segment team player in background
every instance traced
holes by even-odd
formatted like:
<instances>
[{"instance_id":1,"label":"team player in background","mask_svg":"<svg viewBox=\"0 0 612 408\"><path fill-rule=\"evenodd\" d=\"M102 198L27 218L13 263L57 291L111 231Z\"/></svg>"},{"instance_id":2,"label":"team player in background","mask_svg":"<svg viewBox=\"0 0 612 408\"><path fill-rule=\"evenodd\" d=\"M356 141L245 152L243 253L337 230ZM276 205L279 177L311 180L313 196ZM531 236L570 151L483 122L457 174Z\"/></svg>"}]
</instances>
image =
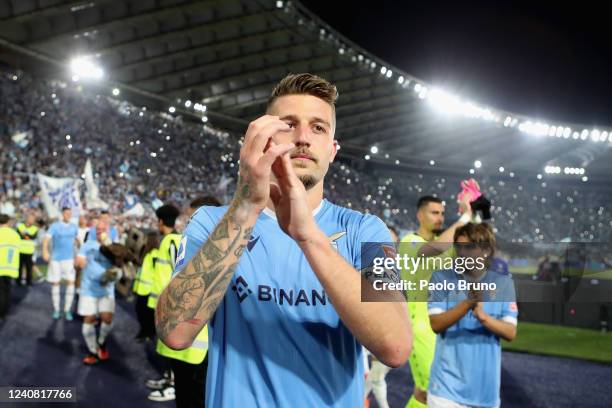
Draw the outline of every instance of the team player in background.
<instances>
[{"instance_id":1,"label":"team player in background","mask_svg":"<svg viewBox=\"0 0 612 408\"><path fill-rule=\"evenodd\" d=\"M203 207L196 212L187 226L177 261L177 272L160 297L156 313L157 334L169 346L176 349L188 348L208 322L210 342L205 405L213 407L295 406L306 407L355 407L363 405L364 366L362 356L362 344L384 364L395 367L402 365L410 354L411 330L403 296L395 291L383 299L398 302L361 302L362 284L366 294L374 291L359 271L371 269L374 257L385 256L381 243L388 243L391 239L385 224L376 217L337 206L323 199L323 179L338 150L334 137L336 88L324 79L306 73L286 76L274 90L268 102L267 113L249 125L240 154L239 178L236 193L228 207ZM373 242L362 250L360 245Z\"/></svg>"},{"instance_id":2,"label":"team player in background","mask_svg":"<svg viewBox=\"0 0 612 408\"><path fill-rule=\"evenodd\" d=\"M78 228L76 224L70 222L72 214L72 209L65 206L62 210L62 219L51 224L43 242L43 259L49 263L47 275L47 280L52 286L53 319L58 319L61 317L60 308L61 301L60 296L60 281L65 279L66 287L64 301L64 312L66 320L73 320L73 316L71 310L75 292L75 270L74 266L75 248L78 244ZM51 242L51 250L49 248Z\"/></svg>"},{"instance_id":3,"label":"team player in background","mask_svg":"<svg viewBox=\"0 0 612 408\"><path fill-rule=\"evenodd\" d=\"M470 290L441 290L429 292L428 311L432 329L438 334L428 391L427 408L468 408L472 407L493 408L500 406L501 361L501 339L512 341L516 335L518 310L516 302L514 285L510 276L490 269L495 252L495 237L490 226L486 224L468 224L455 230L454 239L458 257L474 259L474 268L461 273L452 270L435 271L430 282L438 284L453 284L458 288L460 281L484 284L496 284L495 291Z\"/></svg>"},{"instance_id":4,"label":"team player in background","mask_svg":"<svg viewBox=\"0 0 612 408\"><path fill-rule=\"evenodd\" d=\"M441 199L433 196L423 196L418 201L416 214L419 226L418 230L407 235L402 240L399 247L400 255L407 255L412 258L422 257L423 261L429 258L430 262L422 263L416 271L402 271L402 278L408 280L417 282L423 279L429 280L433 271L431 267L434 257L446 258L454 255L452 246L455 230L471 221L472 210L467 202L460 203L461 218L444 231L445 207ZM413 393L407 404L407 408L421 408L426 406L430 369L434 354L436 337L430 326L427 311L427 290L413 291L407 293L409 311L413 327L414 340L412 353L409 360L414 386Z\"/></svg>"},{"instance_id":5,"label":"team player in background","mask_svg":"<svg viewBox=\"0 0 612 408\"><path fill-rule=\"evenodd\" d=\"M78 314L83 316L82 333L89 352L83 360L83 364L90 365L95 364L102 360L108 360L109 354L106 345L106 340L112 328L113 315L115 310L115 279L109 279L107 271L114 266L100 251L100 246L110 244L110 239L108 235L108 225L100 220L96 227L96 240L87 240L80 249L75 262L82 272L78 310ZM101 321L99 335L96 337L96 320L99 315Z\"/></svg>"},{"instance_id":6,"label":"team player in background","mask_svg":"<svg viewBox=\"0 0 612 408\"><path fill-rule=\"evenodd\" d=\"M370 406L367 399L370 392L372 392L379 408L387 408L389 407L387 399L387 387L386 376L392 368L385 365L373 356L372 357L372 363L366 378L364 395L366 400L366 407ZM391 242L395 246L399 240L398 231L392 226L388 226L391 237Z\"/></svg>"}]
</instances>

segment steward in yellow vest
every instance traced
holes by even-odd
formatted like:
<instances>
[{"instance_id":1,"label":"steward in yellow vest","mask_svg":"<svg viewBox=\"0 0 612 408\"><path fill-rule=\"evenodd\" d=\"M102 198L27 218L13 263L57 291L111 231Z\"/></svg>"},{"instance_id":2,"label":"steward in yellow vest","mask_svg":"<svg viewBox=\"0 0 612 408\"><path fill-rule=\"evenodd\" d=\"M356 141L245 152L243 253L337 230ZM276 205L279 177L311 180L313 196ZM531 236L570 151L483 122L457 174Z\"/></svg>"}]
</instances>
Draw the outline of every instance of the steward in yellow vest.
<instances>
[{"instance_id":1,"label":"steward in yellow vest","mask_svg":"<svg viewBox=\"0 0 612 408\"><path fill-rule=\"evenodd\" d=\"M20 284L27 284L28 286L32 285L33 269L33 257L36 247L36 239L40 228L35 223L35 218L33 214L28 214L25 223L19 223L16 228L21 238L20 255L20 261L21 279L17 281Z\"/></svg>"},{"instance_id":2,"label":"steward in yellow vest","mask_svg":"<svg viewBox=\"0 0 612 408\"><path fill-rule=\"evenodd\" d=\"M10 217L4 214L0 214L0 321L4 319L9 310L10 305L11 285L11 279L17 279L19 275L19 260L21 240L19 234L9 226Z\"/></svg>"},{"instance_id":3,"label":"steward in yellow vest","mask_svg":"<svg viewBox=\"0 0 612 408\"><path fill-rule=\"evenodd\" d=\"M136 300L135 305L137 317L141 328L135 338L139 341L143 341L146 339L151 339L155 336L154 309L147 306L149 296L152 288L155 271L155 266L157 262L159 242L159 234L156 232L149 232L146 237L146 242L142 252L143 256L140 267L134 281L133 291L136 296Z\"/></svg>"},{"instance_id":4,"label":"steward in yellow vest","mask_svg":"<svg viewBox=\"0 0 612 408\"><path fill-rule=\"evenodd\" d=\"M190 347L183 350L174 350L165 345L161 340L157 339L156 352L167 359L174 375L174 386L168 386L160 390L154 391L149 395L149 399L160 400L167 400L169 394L176 394L176 399L184 401L181 405L193 405L189 403L192 397L194 387L198 387L200 391L195 393L195 395L201 394L203 399L204 388L196 381L207 353L208 347L208 330L206 325L200 332ZM155 264L152 287L148 300L148 307L156 308L159 296L171 280L180 245L181 237L174 229L176 220L180 214L180 210L172 205L163 205L156 210L159 230L163 236L159 247ZM169 378L172 376L164 375Z\"/></svg>"}]
</instances>

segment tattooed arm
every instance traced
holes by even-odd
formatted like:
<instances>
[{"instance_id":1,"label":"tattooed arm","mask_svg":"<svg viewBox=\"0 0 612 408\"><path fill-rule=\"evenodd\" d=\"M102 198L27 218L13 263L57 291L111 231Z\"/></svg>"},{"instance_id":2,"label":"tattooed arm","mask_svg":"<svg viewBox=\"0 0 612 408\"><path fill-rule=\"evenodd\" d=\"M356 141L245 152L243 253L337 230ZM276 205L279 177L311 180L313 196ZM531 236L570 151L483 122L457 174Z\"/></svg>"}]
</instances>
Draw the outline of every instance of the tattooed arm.
<instances>
[{"instance_id":1,"label":"tattooed arm","mask_svg":"<svg viewBox=\"0 0 612 408\"><path fill-rule=\"evenodd\" d=\"M227 212L209 235L207 240L188 262L183 270L176 274L159 297L155 317L157 333L159 337L165 344L174 349L183 349L189 347L197 335L212 317L224 296L250 236L258 216L265 206L270 193L270 183L271 167L275 159L291 150L294 144L276 144L270 141L273 135L280 131L288 130L289 126L274 116L266 115L256 120L249 125L240 154L240 174L236 193Z\"/></svg>"}]
</instances>

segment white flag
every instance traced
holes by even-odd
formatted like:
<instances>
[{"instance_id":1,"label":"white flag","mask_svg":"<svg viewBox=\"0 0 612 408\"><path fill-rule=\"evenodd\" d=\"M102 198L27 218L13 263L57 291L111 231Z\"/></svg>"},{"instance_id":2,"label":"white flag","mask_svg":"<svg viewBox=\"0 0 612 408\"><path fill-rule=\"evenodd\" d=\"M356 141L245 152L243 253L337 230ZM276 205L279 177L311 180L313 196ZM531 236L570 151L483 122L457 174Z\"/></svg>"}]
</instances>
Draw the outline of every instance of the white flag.
<instances>
[{"instance_id":1,"label":"white flag","mask_svg":"<svg viewBox=\"0 0 612 408\"><path fill-rule=\"evenodd\" d=\"M86 197L85 197L88 210L89 209L108 209L108 204L99 198L99 191L97 185L95 184L91 162L88 158L86 163L84 173L85 177L86 193Z\"/></svg>"},{"instance_id":2,"label":"white flag","mask_svg":"<svg viewBox=\"0 0 612 408\"><path fill-rule=\"evenodd\" d=\"M127 211L122 214L123 217L140 217L144 216L145 212L143 205L139 202L132 207Z\"/></svg>"},{"instance_id":3,"label":"white flag","mask_svg":"<svg viewBox=\"0 0 612 408\"><path fill-rule=\"evenodd\" d=\"M73 209L73 218L78 217L81 208L81 204L79 190L82 181L78 179L68 178L58 178L50 177L37 173L42 195L42 200L49 217L52 218L59 218L61 215L61 209L65 206Z\"/></svg>"}]
</instances>

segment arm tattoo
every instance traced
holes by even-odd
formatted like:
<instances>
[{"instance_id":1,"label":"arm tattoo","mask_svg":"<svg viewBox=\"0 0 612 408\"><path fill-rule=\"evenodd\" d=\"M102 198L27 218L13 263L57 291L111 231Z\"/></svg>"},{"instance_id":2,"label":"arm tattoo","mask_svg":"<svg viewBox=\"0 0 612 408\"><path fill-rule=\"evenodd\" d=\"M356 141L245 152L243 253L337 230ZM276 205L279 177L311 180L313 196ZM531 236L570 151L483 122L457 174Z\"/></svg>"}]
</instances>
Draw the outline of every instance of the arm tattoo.
<instances>
[{"instance_id":1,"label":"arm tattoo","mask_svg":"<svg viewBox=\"0 0 612 408\"><path fill-rule=\"evenodd\" d=\"M209 238L187 265L183 271L174 277L159 299L155 316L158 336L163 340L183 322L202 322L200 327L212 317L223 298L253 230L253 225L248 225L245 207L242 199L250 194L248 183L244 183L241 177L238 184L239 196L209 236Z\"/></svg>"}]
</instances>

